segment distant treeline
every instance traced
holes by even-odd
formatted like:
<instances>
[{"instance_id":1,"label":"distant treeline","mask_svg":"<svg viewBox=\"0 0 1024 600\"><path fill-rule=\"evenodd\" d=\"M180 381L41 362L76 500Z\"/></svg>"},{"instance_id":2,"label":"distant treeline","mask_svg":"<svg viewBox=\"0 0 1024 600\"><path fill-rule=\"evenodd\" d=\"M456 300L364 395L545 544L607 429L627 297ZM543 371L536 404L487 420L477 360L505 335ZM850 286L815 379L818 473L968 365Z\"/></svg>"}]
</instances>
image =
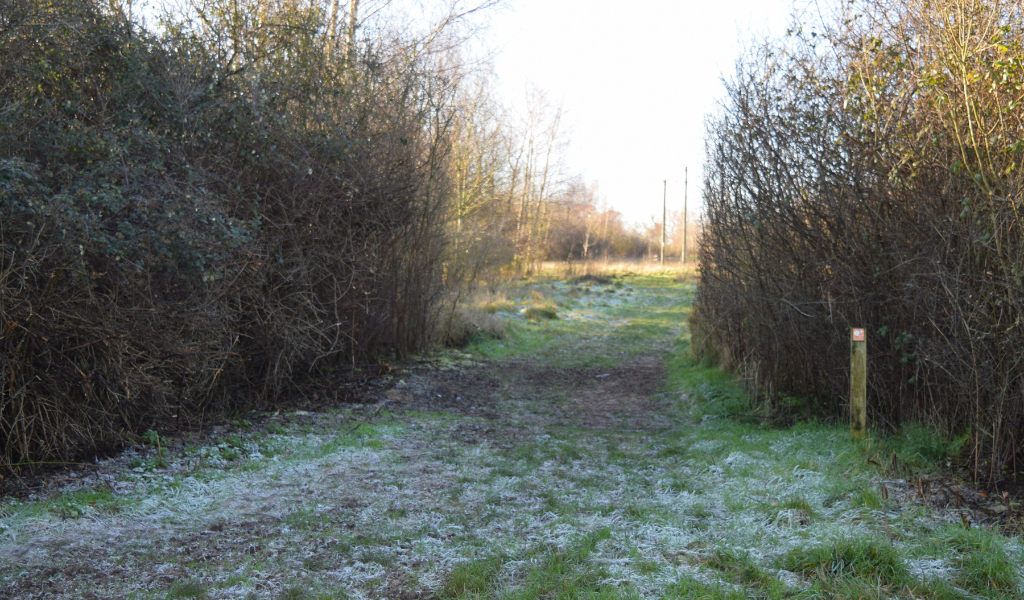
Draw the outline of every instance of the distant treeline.
<instances>
[{"instance_id":1,"label":"distant treeline","mask_svg":"<svg viewBox=\"0 0 1024 600\"><path fill-rule=\"evenodd\" d=\"M1019 1L955 2L951 0L867 1L834 3L834 13L818 23L796 22L785 39L765 41L738 64L720 111L708 119L704 191L705 219L700 252L702 279L691 331L697 353L742 368L764 403L781 410L796 397L807 398L826 413L843 418L848 395L849 328L868 327L869 412L875 427L894 428L913 421L930 423L952 436L968 435L964 450L977 474L995 479L1024 459L1024 199L1020 164L1024 153L1024 16Z\"/></svg>"},{"instance_id":2,"label":"distant treeline","mask_svg":"<svg viewBox=\"0 0 1024 600\"><path fill-rule=\"evenodd\" d=\"M574 261L631 258L655 259L659 257L662 225L660 219L645 223L627 223L619 212L601 205L598 184L585 185L578 181L571 181L560 194L553 199L553 208L548 217L549 234L545 240L542 257L547 260L563 260ZM667 216L666 256L673 260L679 260L682 252L683 216L682 211L670 211ZM699 222L691 212L687 217L688 225L685 232L688 241L687 250L692 260L696 253L696 244Z\"/></svg>"},{"instance_id":3,"label":"distant treeline","mask_svg":"<svg viewBox=\"0 0 1024 600\"><path fill-rule=\"evenodd\" d=\"M526 113L518 117L495 101L485 79L476 78L460 98L461 111L451 162L455 169L454 244L470 273L509 276L529 274L539 261L566 261L654 257L660 253L661 222L629 223L622 214L607 205L596 182L587 183L568 171L562 157L567 144L561 124L561 109L550 105L542 93L535 90L528 93ZM682 211L672 211L668 219L668 255L679 258L682 247ZM691 212L687 232L690 253L696 248L697 219ZM650 203L655 206L660 196Z\"/></svg>"}]
</instances>

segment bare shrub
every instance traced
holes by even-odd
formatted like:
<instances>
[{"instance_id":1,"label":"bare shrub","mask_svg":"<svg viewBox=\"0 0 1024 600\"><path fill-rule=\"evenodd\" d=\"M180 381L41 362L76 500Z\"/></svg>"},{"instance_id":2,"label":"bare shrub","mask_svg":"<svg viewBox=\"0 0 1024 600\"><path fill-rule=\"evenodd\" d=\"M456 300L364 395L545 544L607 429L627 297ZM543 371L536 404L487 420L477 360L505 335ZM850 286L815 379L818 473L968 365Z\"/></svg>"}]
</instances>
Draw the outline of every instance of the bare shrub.
<instances>
[{"instance_id":1,"label":"bare shrub","mask_svg":"<svg viewBox=\"0 0 1024 600\"><path fill-rule=\"evenodd\" d=\"M124 442L141 428L190 421L216 411L266 406L282 400L295 380L368 361L378 354L420 351L436 341L443 307L459 277L443 273L449 247L451 130L461 72L444 31L435 29L428 43L383 33L356 46L352 35L344 46L328 3L204 1L191 3L189 12L167 15L159 36L143 30L111 3L71 0L0 0L0 205L0 463L9 466L60 460Z\"/></svg>"},{"instance_id":2,"label":"bare shrub","mask_svg":"<svg viewBox=\"0 0 1024 600\"><path fill-rule=\"evenodd\" d=\"M954 434L969 430L974 472L996 478L1006 464L1015 468L1024 435L1024 343L1019 316L1024 313L1020 178L1023 54L1020 4L998 0L971 3L906 1L840 5L831 21L795 24L791 38L762 45L738 66L720 113L709 118L704 194L706 218L701 236L701 286L692 319L696 352L742 365L758 377L759 398L774 407L781 392L816 396L825 411L842 418L848 390L848 330L855 326L869 329L869 399L872 421L889 429L910 421L929 421Z\"/></svg>"}]
</instances>

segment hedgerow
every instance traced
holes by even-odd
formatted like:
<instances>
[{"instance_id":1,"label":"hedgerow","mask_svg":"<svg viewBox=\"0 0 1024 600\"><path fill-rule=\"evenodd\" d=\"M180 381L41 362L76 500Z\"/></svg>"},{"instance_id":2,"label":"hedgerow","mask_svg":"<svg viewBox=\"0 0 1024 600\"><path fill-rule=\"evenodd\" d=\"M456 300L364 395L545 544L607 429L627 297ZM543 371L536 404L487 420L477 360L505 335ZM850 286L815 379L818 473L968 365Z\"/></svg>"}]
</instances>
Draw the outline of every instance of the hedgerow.
<instances>
[{"instance_id":1,"label":"hedgerow","mask_svg":"<svg viewBox=\"0 0 1024 600\"><path fill-rule=\"evenodd\" d=\"M910 421L932 422L951 437L969 433L968 458L976 473L993 478L1016 466L1024 438L1024 254L1020 165L1024 124L1024 21L1019 3L992 0L968 3L905 0L842 3L819 23L795 22L787 38L767 42L739 64L719 113L709 119L704 194L706 212L701 249L702 280L693 322L697 352L743 369L760 399L774 410L782 410L795 397L812 399L819 412L842 419L848 398L849 328L868 328L870 417L878 428L896 428Z\"/></svg>"},{"instance_id":2,"label":"hedgerow","mask_svg":"<svg viewBox=\"0 0 1024 600\"><path fill-rule=\"evenodd\" d=\"M446 247L447 134L457 80L427 43L382 35L358 46L340 36L336 15L317 3L198 1L188 13L167 15L150 31L110 4L89 0L0 0L0 451L0 464L9 468L54 461L121 444L154 424L188 423L216 411L266 407L286 397L289 384L308 376L361 365L382 353L407 353L425 348L436 339L438 307L447 294L440 267Z\"/></svg>"}]
</instances>

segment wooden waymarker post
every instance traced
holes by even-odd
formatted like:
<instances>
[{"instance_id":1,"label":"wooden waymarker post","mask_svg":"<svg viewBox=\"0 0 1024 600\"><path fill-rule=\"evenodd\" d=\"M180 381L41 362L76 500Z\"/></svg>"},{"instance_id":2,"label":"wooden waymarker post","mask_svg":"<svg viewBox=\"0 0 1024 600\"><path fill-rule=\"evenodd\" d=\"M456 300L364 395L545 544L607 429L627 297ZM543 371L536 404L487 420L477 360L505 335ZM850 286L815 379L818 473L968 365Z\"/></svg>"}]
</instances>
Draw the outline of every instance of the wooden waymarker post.
<instances>
[{"instance_id":1,"label":"wooden waymarker post","mask_svg":"<svg viewBox=\"0 0 1024 600\"><path fill-rule=\"evenodd\" d=\"M866 436L866 337L865 328L852 328L851 333L851 362L850 379L851 391L850 396L851 440L863 440Z\"/></svg>"}]
</instances>

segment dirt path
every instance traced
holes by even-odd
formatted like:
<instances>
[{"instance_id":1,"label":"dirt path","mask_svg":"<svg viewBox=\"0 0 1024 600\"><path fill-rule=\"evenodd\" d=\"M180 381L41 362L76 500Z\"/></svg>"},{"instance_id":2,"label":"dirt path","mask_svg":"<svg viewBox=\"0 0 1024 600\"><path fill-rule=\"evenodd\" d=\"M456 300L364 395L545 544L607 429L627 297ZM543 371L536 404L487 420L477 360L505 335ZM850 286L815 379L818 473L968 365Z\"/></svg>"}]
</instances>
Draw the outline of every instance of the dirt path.
<instances>
[{"instance_id":1,"label":"dirt path","mask_svg":"<svg viewBox=\"0 0 1024 600\"><path fill-rule=\"evenodd\" d=\"M665 407L655 397L665 386L663 358L659 355L643 355L611 367L574 368L570 367L552 367L531 359L504 360L495 365L449 372L432 373L410 385L404 385L387 396L394 402L392 410L443 410L464 415L503 419L508 410L507 404L519 402L524 409L524 418L536 424L575 427L603 430L622 427L639 430L669 425L662 415Z\"/></svg>"},{"instance_id":2,"label":"dirt path","mask_svg":"<svg viewBox=\"0 0 1024 600\"><path fill-rule=\"evenodd\" d=\"M529 452L549 427L636 431L667 425L653 396L664 386L663 364L658 356L641 356L612 368L552 368L529 358L443 371L423 370L386 395L388 408L349 440L330 440L330 435L357 420L368 407L331 414L296 414L279 422L287 432L241 443L251 458L270 444L269 454L292 455L284 466L272 459L250 471L244 468L214 475L188 472L188 463L131 478L108 476L95 494L79 491L85 503L72 500L40 508L14 527L3 528L4 598L190 597L311 596L301 582L307 577L366 591L373 598L425 598L443 584L439 576L454 557L445 552L415 552L407 531L413 521L425 537L418 545L442 544L465 535L458 514L423 514L424 509L447 512L454 491L473 479L493 477L475 460L449 460L465 453L494 453L499 464ZM222 589L210 590L200 572L220 574ZM483 498L483 506L502 504L501 496ZM514 463L505 467L509 476L525 469ZM429 565L430 569L412 579L408 572ZM244 579L231 573L245 569ZM422 415L445 414L440 419Z\"/></svg>"},{"instance_id":3,"label":"dirt path","mask_svg":"<svg viewBox=\"0 0 1024 600\"><path fill-rule=\"evenodd\" d=\"M547 293L564 300L558 322L520 322L516 334L436 358L392 376L368 405L344 406L327 412L279 414L257 426L237 422L207 446L176 449L161 467L151 452L112 461L109 469L66 476L62 491L41 500L3 503L0 519L0 598L598 598L975 597L1008 598L1020 591L1021 542L981 529L956 529L956 507L929 507L898 495L910 486L880 472L837 429L817 425L775 430L732 420L723 409L736 395L722 375L682 362L683 322L692 286L664 278L634 279L622 286L549 285ZM989 566L981 577L970 561L984 559Z\"/></svg>"}]
</instances>

